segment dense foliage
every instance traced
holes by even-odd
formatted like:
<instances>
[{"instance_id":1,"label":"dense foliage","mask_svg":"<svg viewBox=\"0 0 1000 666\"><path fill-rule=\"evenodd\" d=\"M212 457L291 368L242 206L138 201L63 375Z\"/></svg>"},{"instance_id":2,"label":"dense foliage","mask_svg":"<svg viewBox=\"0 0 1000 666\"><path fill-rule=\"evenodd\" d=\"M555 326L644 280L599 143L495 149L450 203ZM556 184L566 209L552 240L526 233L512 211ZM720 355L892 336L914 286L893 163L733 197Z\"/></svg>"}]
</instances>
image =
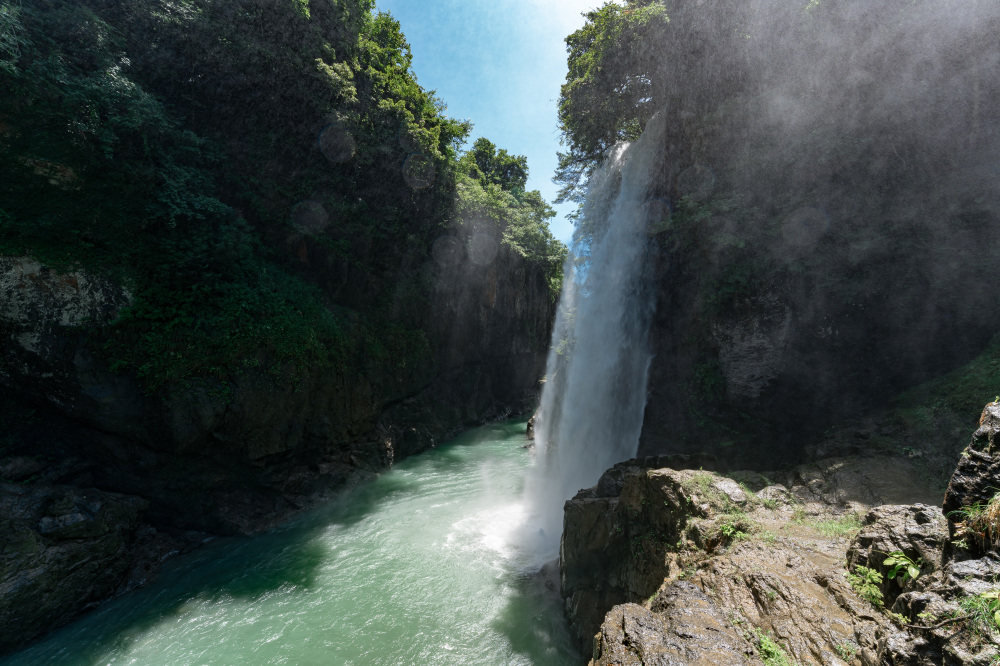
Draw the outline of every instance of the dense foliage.
<instances>
[{"instance_id":1,"label":"dense foliage","mask_svg":"<svg viewBox=\"0 0 1000 666\"><path fill-rule=\"evenodd\" d=\"M412 366L426 362L431 349L424 330L432 278L426 269L433 241L448 229L470 223L471 208L486 208L492 229L517 253L541 266L556 285L561 271L561 246L546 230L551 211L536 193L525 193L526 160L493 150L497 166L480 170L460 150L472 126L446 117L443 103L416 83L409 48L396 20L375 11L371 0L145 0L123 3L112 0L1 0L0 7L0 196L0 252L33 254L56 266L78 265L108 273L129 285L136 302L102 344L114 363L144 376L152 386L198 376L224 376L250 364L276 370L317 364L349 370L373 361ZM490 144L481 138L471 154Z\"/></svg>"},{"instance_id":2,"label":"dense foliage","mask_svg":"<svg viewBox=\"0 0 1000 666\"><path fill-rule=\"evenodd\" d=\"M662 4L646 0L629 2L626 7L611 2L585 14L586 24L566 39L568 54L568 75L560 95L559 116L568 152L561 153L556 180L564 185L559 199L580 202L585 191L585 179L604 158L611 147L620 141L634 140L657 108L651 92L658 53L650 44L659 44L664 38L669 18Z\"/></svg>"}]
</instances>

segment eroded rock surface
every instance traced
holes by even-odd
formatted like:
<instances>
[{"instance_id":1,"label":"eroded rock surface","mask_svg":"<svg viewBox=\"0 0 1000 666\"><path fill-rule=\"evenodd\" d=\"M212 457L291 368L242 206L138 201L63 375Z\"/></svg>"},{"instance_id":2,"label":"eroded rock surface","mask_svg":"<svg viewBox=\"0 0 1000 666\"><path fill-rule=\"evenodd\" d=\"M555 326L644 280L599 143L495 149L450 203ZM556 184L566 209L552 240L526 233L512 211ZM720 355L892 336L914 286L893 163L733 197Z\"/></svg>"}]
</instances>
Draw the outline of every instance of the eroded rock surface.
<instances>
[{"instance_id":1,"label":"eroded rock surface","mask_svg":"<svg viewBox=\"0 0 1000 666\"><path fill-rule=\"evenodd\" d=\"M869 556L894 546L921 563L921 576L900 589L898 583L886 581L883 585L886 601L908 624L879 644L879 664L916 666L982 664L994 664L1000 656L1000 637L989 600L1000 592L1000 556L997 539L1000 529L987 510L997 493L997 475L1000 471L1000 453L994 446L1000 427L1000 402L987 404L971 442L962 455L945 494L943 515L938 515L929 507L882 507L881 516L872 511L870 526L858 538L848 554L849 560L867 561L870 568L878 567L883 556Z\"/></svg>"},{"instance_id":2,"label":"eroded rock surface","mask_svg":"<svg viewBox=\"0 0 1000 666\"><path fill-rule=\"evenodd\" d=\"M847 564L849 569L864 566L877 571L883 576L882 590L884 603L891 607L902 590L899 580L889 578L890 567L884 564L889 554L899 551L916 562L921 563L921 574L925 576L941 569L943 552L948 540L947 522L939 508L921 504L908 505L884 505L875 507L865 516L861 530L847 551Z\"/></svg>"},{"instance_id":3,"label":"eroded rock surface","mask_svg":"<svg viewBox=\"0 0 1000 666\"><path fill-rule=\"evenodd\" d=\"M62 486L53 487L0 484L0 650L38 635L52 626L63 623L91 604L128 585L131 578L142 575L141 570L132 570L143 560L137 548L143 539L151 539L153 534L140 532L142 514L148 504L140 498Z\"/></svg>"},{"instance_id":4,"label":"eroded rock surface","mask_svg":"<svg viewBox=\"0 0 1000 666\"><path fill-rule=\"evenodd\" d=\"M594 642L594 664L761 663L760 644L762 634L781 646L790 661L801 664L877 664L887 639L897 631L889 618L854 591L846 578L845 555L849 539L861 525L860 517L878 501L927 499L934 492L916 481L915 469L907 460L869 458L824 460L780 474L735 473L726 478L704 470L656 468L657 458L615 465L594 486L567 502L562 550L562 588L568 614L584 649ZM909 549L912 542L929 559L939 552L946 533L941 511L922 505L872 513L900 520L901 530L884 541ZM865 542L869 549L886 545L873 536Z\"/></svg>"},{"instance_id":5,"label":"eroded rock surface","mask_svg":"<svg viewBox=\"0 0 1000 666\"><path fill-rule=\"evenodd\" d=\"M948 520L950 535L958 540L965 516L962 509L975 506L985 507L1000 490L1000 452L996 447L996 439L1000 429L1000 403L994 402L986 405L980 419L979 427L972 436L972 441L962 454L945 494L943 509ZM979 535L966 529L969 537L965 540L969 554L982 554L994 549L1000 533Z\"/></svg>"},{"instance_id":6,"label":"eroded rock surface","mask_svg":"<svg viewBox=\"0 0 1000 666\"><path fill-rule=\"evenodd\" d=\"M618 599L594 637L594 664L700 664L781 663L868 666L988 666L1000 660L1000 634L994 614L1000 606L1000 561L994 505L1000 505L995 475L1000 466L996 437L1000 430L1000 403L990 403L956 470L944 502L948 515L926 501L933 496L911 459L860 457L821 460L769 478L753 472L731 473L728 478L704 471L653 468L650 460L625 462L609 470L593 488L583 491L566 505L567 534L563 538L563 589L568 611L583 645L599 604ZM885 563L890 556L910 562L915 576L904 576ZM661 575L660 589L647 598L647 589Z\"/></svg>"},{"instance_id":7,"label":"eroded rock surface","mask_svg":"<svg viewBox=\"0 0 1000 666\"><path fill-rule=\"evenodd\" d=\"M691 583L679 582L673 584L658 594L652 609L631 603L617 606L608 613L594 642L593 664L597 666L610 666L671 665L716 666L720 664L739 666L750 663L746 657L752 650L711 598Z\"/></svg>"}]
</instances>

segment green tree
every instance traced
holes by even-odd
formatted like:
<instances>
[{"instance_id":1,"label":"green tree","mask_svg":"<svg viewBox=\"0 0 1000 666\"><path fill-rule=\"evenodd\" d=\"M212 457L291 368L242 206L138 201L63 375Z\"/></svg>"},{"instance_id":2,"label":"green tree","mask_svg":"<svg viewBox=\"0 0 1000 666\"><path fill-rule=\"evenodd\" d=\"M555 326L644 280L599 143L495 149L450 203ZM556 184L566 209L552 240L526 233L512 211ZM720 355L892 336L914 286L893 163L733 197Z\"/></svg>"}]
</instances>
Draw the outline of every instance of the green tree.
<instances>
[{"instance_id":1,"label":"green tree","mask_svg":"<svg viewBox=\"0 0 1000 666\"><path fill-rule=\"evenodd\" d=\"M481 175L480 181L484 186L489 183L497 184L505 191L525 190L528 174L527 158L523 155L519 156L511 155L504 149L498 149L492 142L485 138L478 138L468 154L470 159L475 163Z\"/></svg>"},{"instance_id":2,"label":"green tree","mask_svg":"<svg viewBox=\"0 0 1000 666\"><path fill-rule=\"evenodd\" d=\"M559 122L568 151L560 154L555 181L563 185L556 203L582 200L585 180L616 142L636 139L647 119L658 109L653 87L661 57L651 45L666 42L669 18L663 5L652 0L629 0L626 6L610 3L587 13L585 26L567 37L568 74L559 99Z\"/></svg>"}]
</instances>

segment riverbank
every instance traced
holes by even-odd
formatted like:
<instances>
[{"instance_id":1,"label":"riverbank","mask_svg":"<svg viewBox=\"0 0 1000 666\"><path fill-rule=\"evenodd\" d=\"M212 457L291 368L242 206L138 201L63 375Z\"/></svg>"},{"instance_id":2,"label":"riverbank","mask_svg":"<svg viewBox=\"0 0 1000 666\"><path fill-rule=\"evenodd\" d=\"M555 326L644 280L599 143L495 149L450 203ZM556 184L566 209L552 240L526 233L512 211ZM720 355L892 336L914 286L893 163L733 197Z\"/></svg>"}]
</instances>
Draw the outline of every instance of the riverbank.
<instances>
[{"instance_id":1,"label":"riverbank","mask_svg":"<svg viewBox=\"0 0 1000 666\"><path fill-rule=\"evenodd\" d=\"M701 469L671 469L660 459L636 460L614 466L597 484L567 503L563 548L562 591L578 641L592 654L592 665L674 663L876 665L987 664L996 661L998 634L990 603L997 591L996 525L987 516L996 494L995 475L1000 465L993 441L1000 430L1000 404L989 404L944 494L920 460L873 450L859 455L822 460L783 472L718 474Z\"/></svg>"}]
</instances>

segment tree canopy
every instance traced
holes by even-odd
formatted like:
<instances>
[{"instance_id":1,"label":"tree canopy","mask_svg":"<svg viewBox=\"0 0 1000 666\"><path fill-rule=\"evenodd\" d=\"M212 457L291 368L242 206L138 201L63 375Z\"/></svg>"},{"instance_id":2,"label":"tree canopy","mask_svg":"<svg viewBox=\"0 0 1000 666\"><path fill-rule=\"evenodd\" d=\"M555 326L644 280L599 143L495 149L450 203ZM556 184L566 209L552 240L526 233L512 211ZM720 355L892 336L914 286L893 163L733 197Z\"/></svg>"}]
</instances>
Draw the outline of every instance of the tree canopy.
<instances>
[{"instance_id":1,"label":"tree canopy","mask_svg":"<svg viewBox=\"0 0 1000 666\"><path fill-rule=\"evenodd\" d=\"M480 181L485 185L489 183L497 184L506 191L524 190L527 182L528 172L527 157L510 155L505 149L499 149L486 138L479 138L474 143L468 155L475 164L481 174Z\"/></svg>"},{"instance_id":2,"label":"tree canopy","mask_svg":"<svg viewBox=\"0 0 1000 666\"><path fill-rule=\"evenodd\" d=\"M472 123L447 117L444 103L417 83L409 46L396 19L374 11L373 0L209 0L197 3L151 0L120 3L103 0L0 0L0 89L10 92L0 96L0 252L33 254L53 265L76 265L115 274L135 287L136 305L119 326L122 342L111 355L155 384L203 374L231 372L261 348L276 362L348 364L359 358L389 358L388 348L419 348L430 291L424 270L434 241L450 226L463 224L460 213L470 159L461 152ZM501 190L492 220L503 242L553 275L560 272L559 245L547 231L550 209L532 193L523 193L528 164L483 139L471 151L485 159L475 187ZM233 343L205 344L202 327L233 331ZM336 317L328 305L355 310L357 317Z\"/></svg>"},{"instance_id":3,"label":"tree canopy","mask_svg":"<svg viewBox=\"0 0 1000 666\"><path fill-rule=\"evenodd\" d=\"M654 0L631 0L624 6L609 2L598 9L586 13L585 26L567 37L568 71L559 99L559 120L567 152L561 153L555 180L563 185L557 202L582 200L584 182L589 174L604 158L611 147L619 141L635 139L657 107L653 89L658 63L657 51L649 46L663 42L669 20L665 7Z\"/></svg>"}]
</instances>

